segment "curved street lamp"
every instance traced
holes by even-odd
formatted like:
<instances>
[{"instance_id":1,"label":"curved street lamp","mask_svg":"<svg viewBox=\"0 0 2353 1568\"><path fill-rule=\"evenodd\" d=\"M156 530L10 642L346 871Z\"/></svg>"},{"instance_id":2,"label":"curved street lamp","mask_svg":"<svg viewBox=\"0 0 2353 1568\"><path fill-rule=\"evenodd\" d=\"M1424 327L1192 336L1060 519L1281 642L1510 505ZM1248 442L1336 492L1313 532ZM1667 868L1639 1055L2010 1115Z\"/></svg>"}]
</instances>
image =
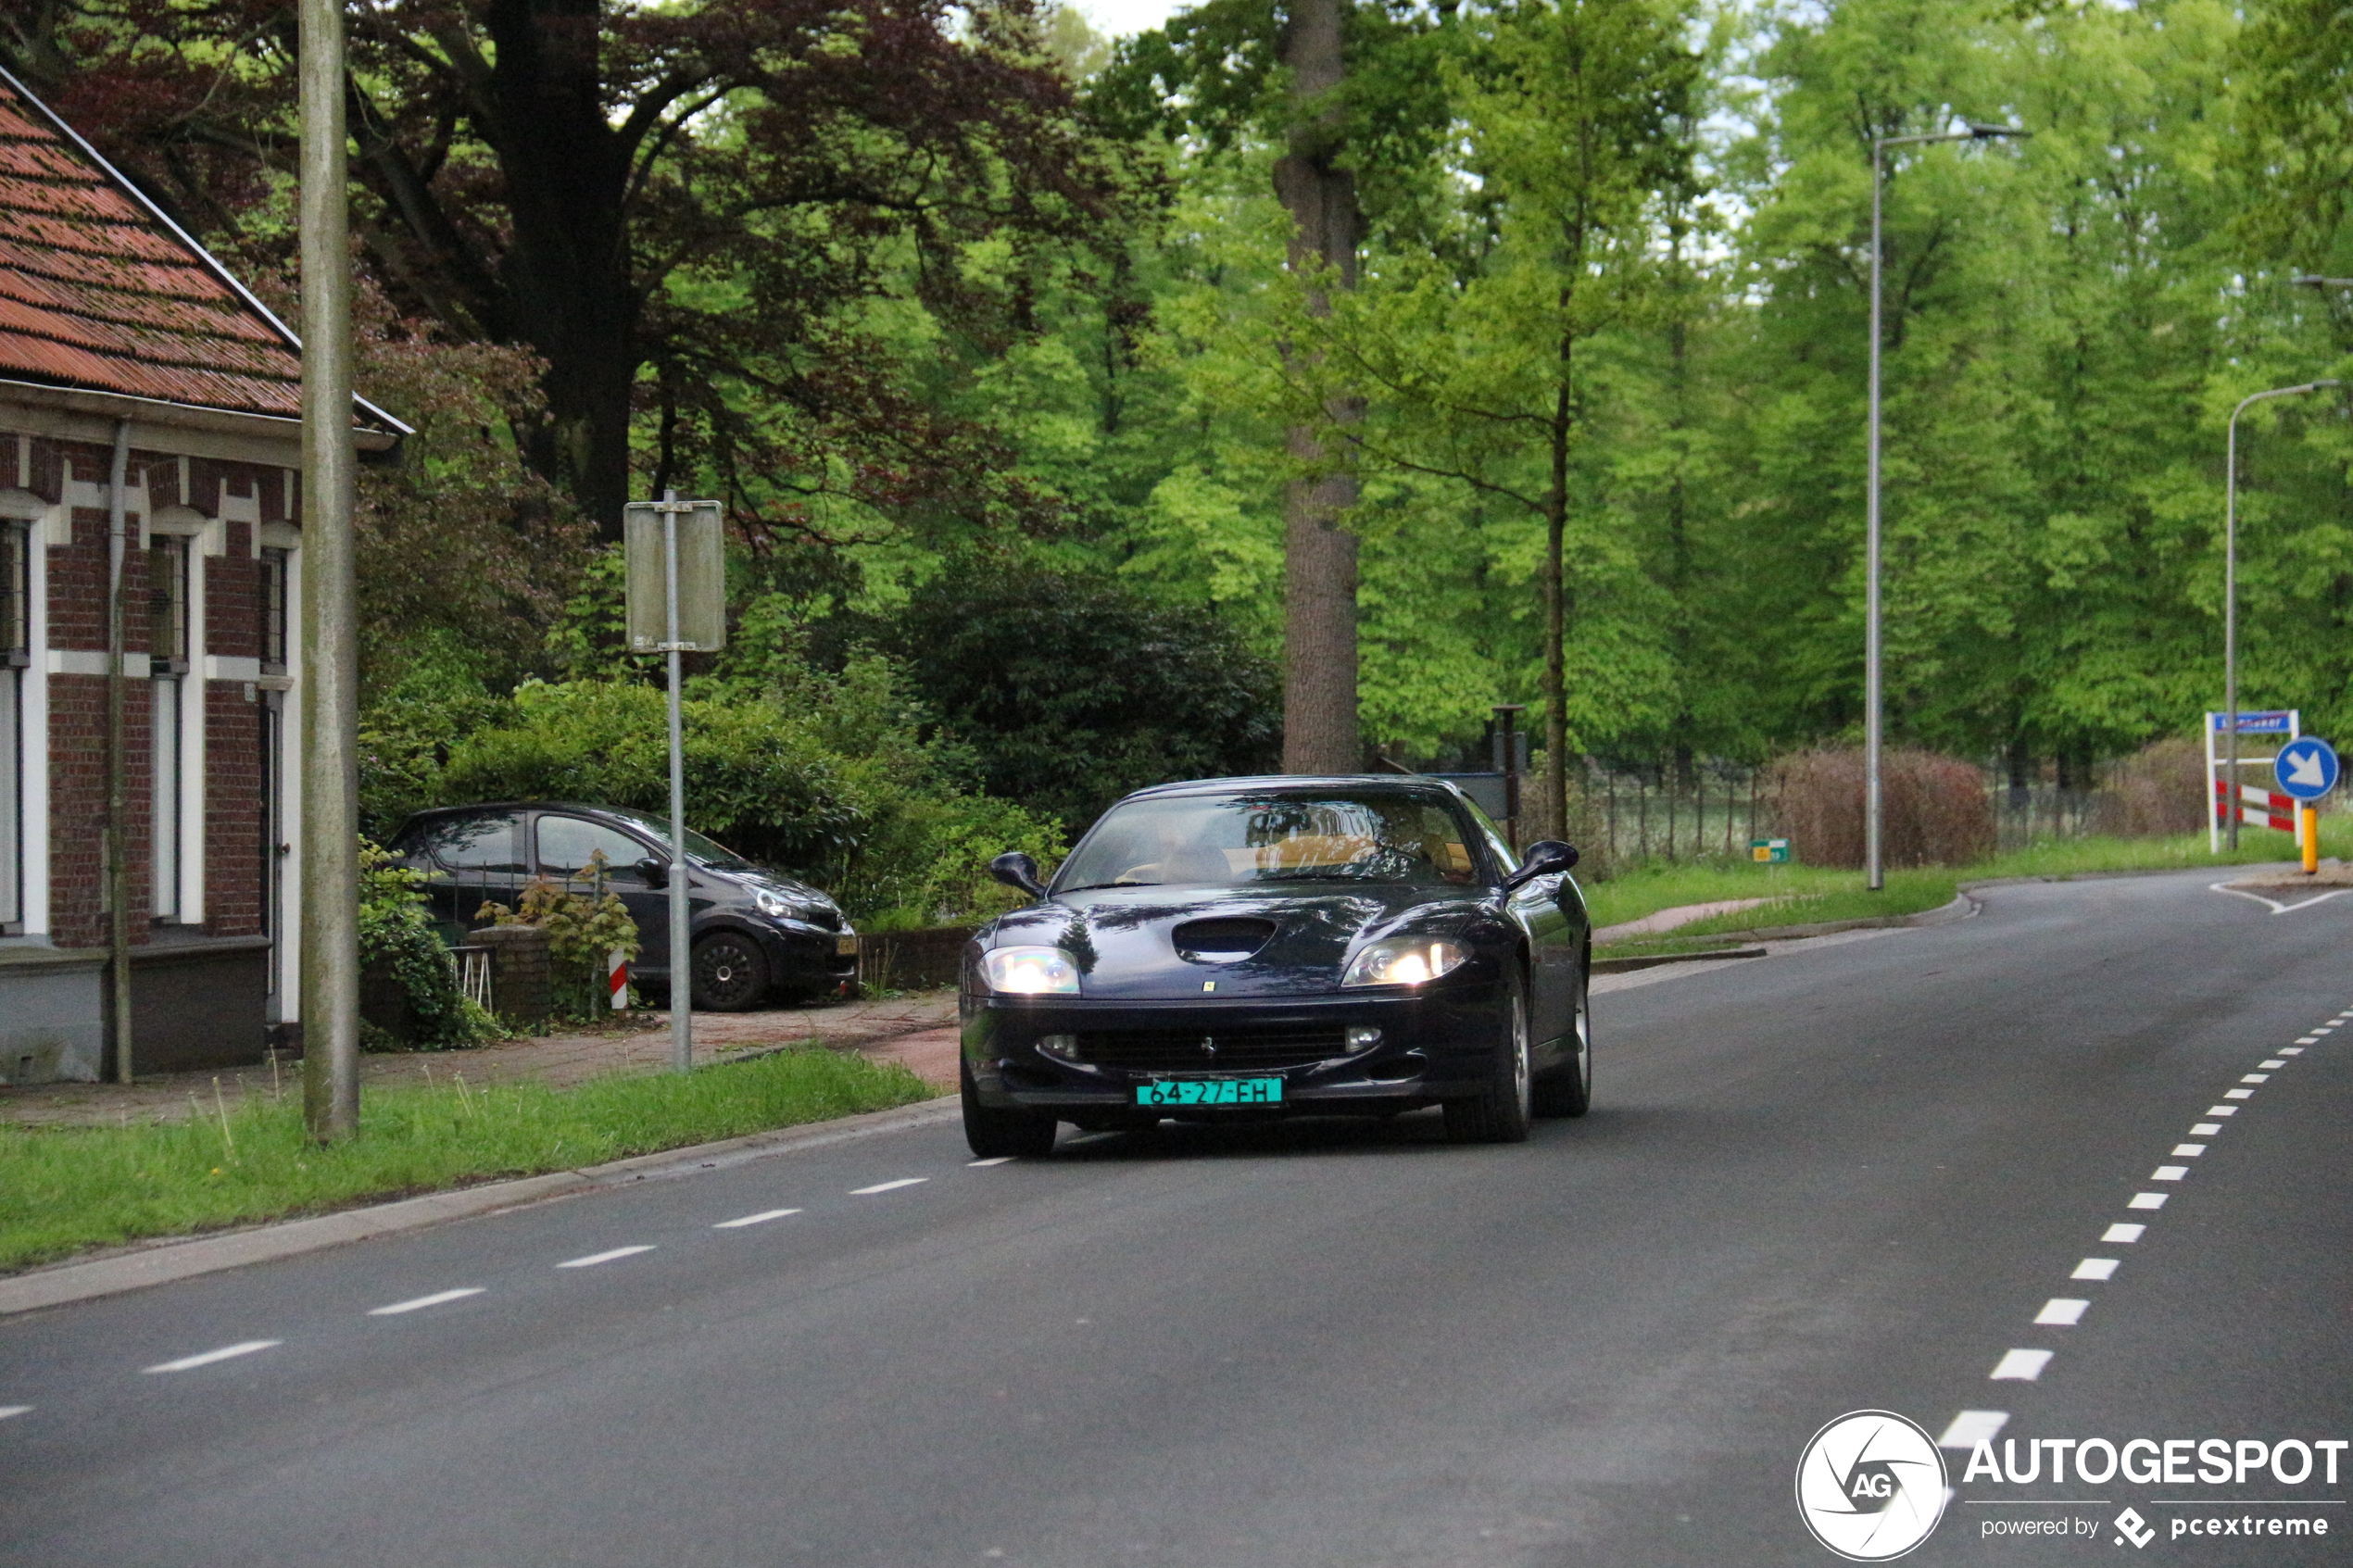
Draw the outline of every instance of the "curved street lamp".
<instances>
[{"instance_id":1,"label":"curved street lamp","mask_svg":"<svg viewBox=\"0 0 2353 1568\"><path fill-rule=\"evenodd\" d=\"M1872 232L1871 239L1867 508L1866 812L1867 887L1873 892L1883 890L1881 753L1882 749L1881 429L1883 152L1888 146L2032 136L2032 132L2007 126L1970 124L1966 131L1875 137L1872 143Z\"/></svg>"},{"instance_id":2,"label":"curved street lamp","mask_svg":"<svg viewBox=\"0 0 2353 1568\"><path fill-rule=\"evenodd\" d=\"M2309 393L2345 384L2334 378L2255 393L2240 400L2228 418L2226 442L2225 630L2225 708L2228 763L2224 798L2227 842L2233 852L2238 848L2240 825L2237 670L2235 621L2235 472L2236 424L2241 412L2258 401ZM2328 282L2298 276L2296 282Z\"/></svg>"}]
</instances>

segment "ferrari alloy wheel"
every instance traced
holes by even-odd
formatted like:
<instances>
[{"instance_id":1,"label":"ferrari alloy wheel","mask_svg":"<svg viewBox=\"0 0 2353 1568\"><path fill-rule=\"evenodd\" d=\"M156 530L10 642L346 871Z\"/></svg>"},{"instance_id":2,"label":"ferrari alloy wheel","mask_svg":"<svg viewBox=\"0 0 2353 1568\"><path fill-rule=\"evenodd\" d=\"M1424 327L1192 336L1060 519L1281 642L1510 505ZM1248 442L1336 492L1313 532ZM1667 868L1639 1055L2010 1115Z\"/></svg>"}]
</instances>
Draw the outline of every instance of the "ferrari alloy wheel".
<instances>
[{"instance_id":1,"label":"ferrari alloy wheel","mask_svg":"<svg viewBox=\"0 0 2353 1568\"><path fill-rule=\"evenodd\" d=\"M963 1123L969 1148L977 1159L1038 1158L1051 1153L1057 1135L1056 1119L1040 1113L1009 1109L992 1109L981 1104L968 1061L959 1064Z\"/></svg>"},{"instance_id":2,"label":"ferrari alloy wheel","mask_svg":"<svg viewBox=\"0 0 2353 1568\"><path fill-rule=\"evenodd\" d=\"M1515 970L1509 985L1504 1036L1496 1045L1491 1082L1482 1094L1444 1101L1441 1107L1447 1138L1454 1143L1516 1143L1529 1137L1532 1110L1532 1085L1526 980Z\"/></svg>"},{"instance_id":3,"label":"ferrari alloy wheel","mask_svg":"<svg viewBox=\"0 0 2353 1568\"><path fill-rule=\"evenodd\" d=\"M1571 1035L1572 1058L1536 1078L1532 1104L1538 1115L1552 1117L1578 1117L1586 1114L1592 1100L1592 1029L1589 979L1580 973Z\"/></svg>"},{"instance_id":4,"label":"ferrari alloy wheel","mask_svg":"<svg viewBox=\"0 0 2353 1568\"><path fill-rule=\"evenodd\" d=\"M692 948L692 1003L696 1009L718 1011L743 1011L762 1001L771 987L768 963L753 939L736 932L719 932L701 939Z\"/></svg>"}]
</instances>

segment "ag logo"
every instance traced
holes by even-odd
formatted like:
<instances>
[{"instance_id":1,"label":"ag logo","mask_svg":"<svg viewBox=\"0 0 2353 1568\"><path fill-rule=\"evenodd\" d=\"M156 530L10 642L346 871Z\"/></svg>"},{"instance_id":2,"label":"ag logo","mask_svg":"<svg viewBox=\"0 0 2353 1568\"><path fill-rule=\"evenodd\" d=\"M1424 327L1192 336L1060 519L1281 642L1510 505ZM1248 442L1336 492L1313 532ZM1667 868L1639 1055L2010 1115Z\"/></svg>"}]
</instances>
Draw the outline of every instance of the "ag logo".
<instances>
[{"instance_id":1,"label":"ag logo","mask_svg":"<svg viewBox=\"0 0 2353 1568\"><path fill-rule=\"evenodd\" d=\"M1802 1517L1818 1542L1838 1556L1856 1562L1885 1562L1908 1553L1934 1530L1946 1501L1946 1473L1942 1454L1923 1429L1900 1414L1868 1410L1841 1416L1819 1430L1805 1448L1796 1474L1796 1497Z\"/></svg>"}]
</instances>

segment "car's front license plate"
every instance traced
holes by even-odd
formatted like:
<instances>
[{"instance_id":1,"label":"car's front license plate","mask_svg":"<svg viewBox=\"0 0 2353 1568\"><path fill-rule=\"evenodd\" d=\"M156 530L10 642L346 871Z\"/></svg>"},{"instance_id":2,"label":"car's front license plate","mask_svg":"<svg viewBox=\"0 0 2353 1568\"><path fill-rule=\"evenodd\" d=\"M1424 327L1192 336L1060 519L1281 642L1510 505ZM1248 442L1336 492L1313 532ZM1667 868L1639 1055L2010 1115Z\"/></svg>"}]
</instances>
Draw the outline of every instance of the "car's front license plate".
<instances>
[{"instance_id":1,"label":"car's front license plate","mask_svg":"<svg viewBox=\"0 0 2353 1568\"><path fill-rule=\"evenodd\" d=\"M837 937L837 951L838 956L854 957L858 954L858 937L853 935L843 935Z\"/></svg>"},{"instance_id":2,"label":"car's front license plate","mask_svg":"<svg viewBox=\"0 0 2353 1568\"><path fill-rule=\"evenodd\" d=\"M1136 1086L1136 1103L1148 1106L1235 1106L1281 1103L1283 1080L1275 1076L1263 1078L1185 1079L1162 1080Z\"/></svg>"}]
</instances>

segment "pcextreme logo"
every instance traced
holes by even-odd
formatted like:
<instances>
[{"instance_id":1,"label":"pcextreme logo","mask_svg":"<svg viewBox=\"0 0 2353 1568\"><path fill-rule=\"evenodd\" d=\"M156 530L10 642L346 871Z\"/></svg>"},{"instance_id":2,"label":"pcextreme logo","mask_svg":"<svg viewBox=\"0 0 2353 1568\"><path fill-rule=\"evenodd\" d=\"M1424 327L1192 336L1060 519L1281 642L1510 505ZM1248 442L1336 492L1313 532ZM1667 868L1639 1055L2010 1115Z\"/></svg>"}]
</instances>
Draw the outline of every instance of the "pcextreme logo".
<instances>
[{"instance_id":1,"label":"pcextreme logo","mask_svg":"<svg viewBox=\"0 0 2353 1568\"><path fill-rule=\"evenodd\" d=\"M1902 1415L1881 1411L1860 1411L1838 1417L1818 1431L1803 1450L1794 1486L1799 1512L1810 1533L1825 1549L1848 1561L1874 1562L1898 1559L1923 1542L1935 1530L1947 1499L1947 1476L1943 1455L1924 1429Z\"/></svg>"}]
</instances>

